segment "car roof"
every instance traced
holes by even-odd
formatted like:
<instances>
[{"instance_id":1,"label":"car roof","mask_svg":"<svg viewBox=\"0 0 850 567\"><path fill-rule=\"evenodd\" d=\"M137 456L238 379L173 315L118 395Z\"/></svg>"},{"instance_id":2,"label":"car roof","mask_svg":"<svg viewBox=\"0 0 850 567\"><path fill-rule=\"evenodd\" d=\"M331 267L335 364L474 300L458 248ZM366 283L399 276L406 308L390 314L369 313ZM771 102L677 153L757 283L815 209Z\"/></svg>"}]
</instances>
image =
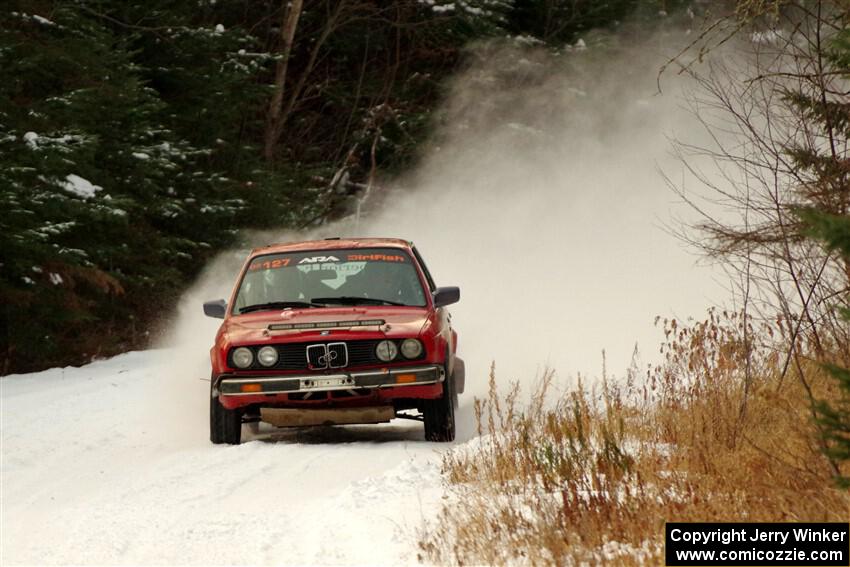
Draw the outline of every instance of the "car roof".
<instances>
[{"instance_id":1,"label":"car roof","mask_svg":"<svg viewBox=\"0 0 850 567\"><path fill-rule=\"evenodd\" d=\"M302 241L270 244L263 247L252 249L251 256L265 254L320 250L334 250L352 248L393 248L408 249L412 246L411 242L396 238L335 238L329 239Z\"/></svg>"}]
</instances>

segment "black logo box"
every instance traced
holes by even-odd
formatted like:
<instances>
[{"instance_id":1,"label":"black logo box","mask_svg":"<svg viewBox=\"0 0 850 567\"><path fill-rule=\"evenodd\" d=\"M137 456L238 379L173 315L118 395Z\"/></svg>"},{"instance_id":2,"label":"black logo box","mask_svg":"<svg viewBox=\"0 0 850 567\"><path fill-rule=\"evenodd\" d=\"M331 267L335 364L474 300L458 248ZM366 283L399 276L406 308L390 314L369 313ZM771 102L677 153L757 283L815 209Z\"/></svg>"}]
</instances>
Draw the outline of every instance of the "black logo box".
<instances>
[{"instance_id":1,"label":"black logo box","mask_svg":"<svg viewBox=\"0 0 850 567\"><path fill-rule=\"evenodd\" d=\"M665 523L665 563L669 566L702 566L725 565L747 566L755 565L822 566L850 566L850 523ZM834 552L831 558L812 559L813 552ZM725 550L727 556L734 551L733 559L720 560L720 553ZM681 552L710 552L697 555L682 556ZM756 557L760 551L762 559L748 559L747 552Z\"/></svg>"}]
</instances>

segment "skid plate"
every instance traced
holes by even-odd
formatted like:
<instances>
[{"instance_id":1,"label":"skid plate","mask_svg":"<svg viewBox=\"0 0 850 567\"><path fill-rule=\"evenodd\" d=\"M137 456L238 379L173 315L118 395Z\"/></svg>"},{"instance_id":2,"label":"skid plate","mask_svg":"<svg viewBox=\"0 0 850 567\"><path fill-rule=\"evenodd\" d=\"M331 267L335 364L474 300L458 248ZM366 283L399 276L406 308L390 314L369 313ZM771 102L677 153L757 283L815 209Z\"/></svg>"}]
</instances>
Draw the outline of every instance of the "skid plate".
<instances>
[{"instance_id":1,"label":"skid plate","mask_svg":"<svg viewBox=\"0 0 850 567\"><path fill-rule=\"evenodd\" d=\"M375 406L359 408L302 409L286 408L261 408L261 421L280 427L323 425L368 424L386 422L390 421L396 415L392 406Z\"/></svg>"}]
</instances>

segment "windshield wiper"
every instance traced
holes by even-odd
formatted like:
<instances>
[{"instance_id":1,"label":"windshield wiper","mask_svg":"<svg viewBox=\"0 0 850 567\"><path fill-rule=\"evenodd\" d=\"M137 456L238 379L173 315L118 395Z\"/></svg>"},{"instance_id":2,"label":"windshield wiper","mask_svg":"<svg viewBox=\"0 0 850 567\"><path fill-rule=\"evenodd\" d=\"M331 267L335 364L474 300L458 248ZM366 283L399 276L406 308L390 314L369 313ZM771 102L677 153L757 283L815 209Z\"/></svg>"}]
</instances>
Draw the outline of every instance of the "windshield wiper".
<instances>
[{"instance_id":1,"label":"windshield wiper","mask_svg":"<svg viewBox=\"0 0 850 567\"><path fill-rule=\"evenodd\" d=\"M278 301L276 302L272 302L250 305L240 308L239 313L241 314L254 311L269 310L292 308L319 308L324 306L317 303L301 301Z\"/></svg>"},{"instance_id":2,"label":"windshield wiper","mask_svg":"<svg viewBox=\"0 0 850 567\"><path fill-rule=\"evenodd\" d=\"M335 297L312 298L311 302L318 303L322 303L326 304L331 303L337 303L347 305L367 304L374 305L406 306L406 304L383 299L352 296L341 296Z\"/></svg>"}]
</instances>

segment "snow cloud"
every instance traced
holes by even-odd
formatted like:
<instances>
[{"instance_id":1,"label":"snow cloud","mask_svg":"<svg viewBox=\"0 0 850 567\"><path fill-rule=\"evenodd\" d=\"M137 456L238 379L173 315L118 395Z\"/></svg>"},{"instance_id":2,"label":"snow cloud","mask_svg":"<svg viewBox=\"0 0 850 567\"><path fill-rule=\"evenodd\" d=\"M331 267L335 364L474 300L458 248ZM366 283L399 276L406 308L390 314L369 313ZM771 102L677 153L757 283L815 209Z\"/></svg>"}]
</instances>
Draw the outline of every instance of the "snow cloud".
<instances>
[{"instance_id":1,"label":"snow cloud","mask_svg":"<svg viewBox=\"0 0 850 567\"><path fill-rule=\"evenodd\" d=\"M455 79L440 120L444 125L418 168L390 188L377 215L327 231L351 235L398 235L415 241L440 285L460 285L463 299L452 311L468 373L467 382L478 395L484 391L489 363L495 361L500 381L517 380L528 383L548 365L563 377L601 377L605 348L608 372L623 376L637 344L644 363L654 359L663 336L654 326L655 316L700 316L708 305L726 298L709 269L696 266L697 259L663 228L677 216L688 216L658 171L681 179L683 167L671 154L670 136L699 143L700 127L682 105L685 80L665 75L659 94L656 74L668 55L659 46L676 44L668 39L663 42L649 39L615 58L588 39L584 49L559 55L537 48L512 45L484 45L472 51L467 70Z\"/></svg>"}]
</instances>

